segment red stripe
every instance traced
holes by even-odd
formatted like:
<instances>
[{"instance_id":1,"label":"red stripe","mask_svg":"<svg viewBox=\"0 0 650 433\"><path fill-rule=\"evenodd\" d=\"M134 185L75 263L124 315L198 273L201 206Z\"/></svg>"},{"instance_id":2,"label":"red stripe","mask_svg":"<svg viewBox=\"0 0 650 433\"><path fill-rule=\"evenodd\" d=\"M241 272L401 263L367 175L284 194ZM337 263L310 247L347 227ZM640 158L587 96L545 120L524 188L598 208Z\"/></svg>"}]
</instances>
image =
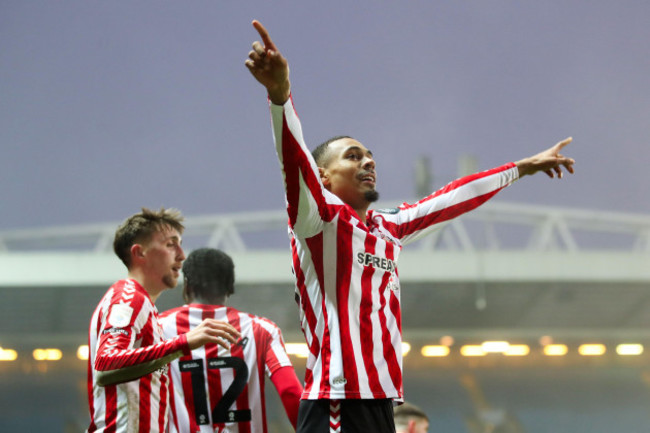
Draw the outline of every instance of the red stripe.
<instances>
[{"instance_id":1,"label":"red stripe","mask_svg":"<svg viewBox=\"0 0 650 433\"><path fill-rule=\"evenodd\" d=\"M347 381L345 387L347 391L357 391L359 386L358 374L351 336L349 331L351 327L349 313L349 295L353 260L352 241L352 236L353 228L351 224L339 220L337 227L337 261L336 266L337 284L337 301L341 342L341 349L344 375ZM339 218L343 218L342 214Z\"/></svg>"},{"instance_id":2,"label":"red stripe","mask_svg":"<svg viewBox=\"0 0 650 433\"><path fill-rule=\"evenodd\" d=\"M192 385L191 372L180 372L181 381L183 392L185 406L188 412L188 415L191 425L194 411L194 398ZM186 333L190 330L189 317L189 307L182 307L177 310L175 319L176 327L176 334L178 335ZM191 354L189 355L183 355L179 360L185 361L193 359ZM181 426L179 421L179 428L182 429L188 426Z\"/></svg>"},{"instance_id":3,"label":"red stripe","mask_svg":"<svg viewBox=\"0 0 650 433\"><path fill-rule=\"evenodd\" d=\"M112 433L116 432L117 406L117 398L116 385L105 386L105 392L104 390L106 406L105 419L105 423L106 427L104 431L106 433Z\"/></svg>"},{"instance_id":4,"label":"red stripe","mask_svg":"<svg viewBox=\"0 0 650 433\"><path fill-rule=\"evenodd\" d=\"M317 320L308 298L305 285L305 278L300 265L300 260L297 251L295 238L291 238L293 266L296 280L296 287L300 296L299 302L310 332L312 336L312 344L309 348L310 352L316 357L320 350L319 341L315 333ZM310 392L313 385L313 374L311 368L307 366L305 374L305 381L304 394ZM302 333L305 333L304 328Z\"/></svg>"},{"instance_id":5,"label":"red stripe","mask_svg":"<svg viewBox=\"0 0 650 433\"><path fill-rule=\"evenodd\" d=\"M373 306L373 294L372 279L375 269L372 265L364 267L361 278L361 302L359 310L359 317L361 342L361 352L370 388L375 398L384 398L378 372L374 361L373 352L374 348L373 333L373 325L371 317ZM364 243L364 248L366 252L374 255L376 250L376 242L377 238L374 236L366 236Z\"/></svg>"},{"instance_id":6,"label":"red stripe","mask_svg":"<svg viewBox=\"0 0 650 433\"><path fill-rule=\"evenodd\" d=\"M153 372L140 378L139 383L139 400L140 404L139 413L139 432L146 433L151 431L151 403L152 381ZM154 344L153 337L152 317L150 316L141 331L142 340L141 347L146 347Z\"/></svg>"},{"instance_id":7,"label":"red stripe","mask_svg":"<svg viewBox=\"0 0 650 433\"><path fill-rule=\"evenodd\" d=\"M158 418L158 432L165 432L165 420L168 408L168 403L169 399L168 392L168 374L161 374L160 397L159 401Z\"/></svg>"},{"instance_id":8,"label":"red stripe","mask_svg":"<svg viewBox=\"0 0 650 433\"><path fill-rule=\"evenodd\" d=\"M396 349L393 344L387 324L387 320L385 311L386 307L386 299L388 296L389 302L389 307L393 298L397 300L390 288L386 289L392 273L385 272L382 279L380 294L380 301L379 318L381 326L382 341L383 347L383 355L390 373L390 377L396 390L401 390L401 371L396 353ZM385 252L386 259L394 260L394 246L391 242L387 242ZM399 327L399 304L396 319Z\"/></svg>"},{"instance_id":9,"label":"red stripe","mask_svg":"<svg viewBox=\"0 0 650 433\"><path fill-rule=\"evenodd\" d=\"M249 394L249 385L248 382L237 398L236 405L238 410L250 409ZM240 313L235 309L231 308L227 308L227 312L228 322L241 333L242 331ZM246 359L242 345L231 345L231 356L240 358L246 362ZM244 423L239 423L238 425L240 433L250 433L251 429L251 422L246 422ZM256 373L252 371L249 371L249 376ZM251 340L248 344L254 344Z\"/></svg>"},{"instance_id":10,"label":"red stripe","mask_svg":"<svg viewBox=\"0 0 650 433\"><path fill-rule=\"evenodd\" d=\"M208 402L208 410L211 412L223 395L223 387L221 375L221 370L208 368L207 365L208 359L214 359L219 357L218 353L220 346L210 343L204 346L205 355L203 356L207 377L207 384L209 400ZM192 323L192 329L196 328L204 319L217 319L217 308L211 308L202 304L201 306L196 306L193 308L201 309L201 320L197 323ZM191 417L194 413L194 406L192 406ZM221 317L217 320L223 320Z\"/></svg>"},{"instance_id":11,"label":"red stripe","mask_svg":"<svg viewBox=\"0 0 650 433\"><path fill-rule=\"evenodd\" d=\"M320 300L320 316L322 317L323 329L322 341L320 341L321 373L321 378L319 386L319 393L329 394L330 390L329 377L329 368L331 356L329 322L329 318L326 305L326 296L324 288L323 240L322 232L315 236L306 240L306 245L310 252L318 280L318 285ZM319 337L315 334L316 330L316 326L314 326L312 332L315 342ZM312 302L306 303L311 307ZM315 299L309 301L318 301ZM316 325L316 318L314 318L315 322Z\"/></svg>"},{"instance_id":12,"label":"red stripe","mask_svg":"<svg viewBox=\"0 0 650 433\"><path fill-rule=\"evenodd\" d=\"M283 112L282 143L282 168L285 174L285 184L286 196L288 205L287 209L291 227L294 226L298 217L298 212L300 189L300 176L301 174L310 194L316 201L322 220L329 221L336 211L328 207L323 194L323 188L318 171L314 169L313 160L308 152L305 151L301 145L296 139L288 126L286 116Z\"/></svg>"},{"instance_id":13,"label":"red stripe","mask_svg":"<svg viewBox=\"0 0 650 433\"><path fill-rule=\"evenodd\" d=\"M259 395L256 397L260 400L262 413L263 433L267 433L265 396L265 365L269 370L272 376L278 368L279 362L272 348L273 335L257 321L263 321L277 327L267 319L260 317L256 317L249 315L251 319L251 324L253 331L257 356L256 372L251 372L251 374L257 374L259 386ZM282 393L278 391L282 398Z\"/></svg>"}]
</instances>

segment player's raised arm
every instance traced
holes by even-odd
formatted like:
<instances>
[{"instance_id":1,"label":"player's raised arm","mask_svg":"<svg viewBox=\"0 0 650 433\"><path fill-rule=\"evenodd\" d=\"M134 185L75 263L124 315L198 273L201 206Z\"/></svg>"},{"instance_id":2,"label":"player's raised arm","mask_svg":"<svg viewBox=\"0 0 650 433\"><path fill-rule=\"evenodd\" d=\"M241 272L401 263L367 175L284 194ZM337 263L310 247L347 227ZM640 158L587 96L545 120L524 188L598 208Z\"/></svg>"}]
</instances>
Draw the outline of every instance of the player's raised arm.
<instances>
[{"instance_id":1,"label":"player's raised arm","mask_svg":"<svg viewBox=\"0 0 650 433\"><path fill-rule=\"evenodd\" d=\"M574 173L573 165L575 160L565 156L559 152L573 140L570 136L548 149L533 156L520 160L515 163L519 171L519 178L527 175L531 175L541 171L545 172L551 178L555 177L562 178L563 176L562 166L570 173Z\"/></svg>"},{"instance_id":2,"label":"player's raised arm","mask_svg":"<svg viewBox=\"0 0 650 433\"><path fill-rule=\"evenodd\" d=\"M263 42L256 41L252 43L252 49L249 53L249 59L244 63L254 77L266 88L270 99L273 104L282 105L289 99L290 93L289 68L287 60L281 54L271 39L268 32L262 24L255 19L252 23L254 27L258 32Z\"/></svg>"}]
</instances>

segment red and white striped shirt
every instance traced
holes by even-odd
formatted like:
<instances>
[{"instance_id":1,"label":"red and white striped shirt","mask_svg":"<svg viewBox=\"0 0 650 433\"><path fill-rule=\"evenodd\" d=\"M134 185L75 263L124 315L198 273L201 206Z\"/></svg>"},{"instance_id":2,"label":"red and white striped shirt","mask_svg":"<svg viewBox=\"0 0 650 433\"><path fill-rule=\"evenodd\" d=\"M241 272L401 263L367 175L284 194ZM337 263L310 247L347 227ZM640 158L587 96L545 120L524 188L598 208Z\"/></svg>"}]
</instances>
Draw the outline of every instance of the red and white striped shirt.
<instances>
[{"instance_id":1,"label":"red and white striped shirt","mask_svg":"<svg viewBox=\"0 0 650 433\"><path fill-rule=\"evenodd\" d=\"M299 120L291 98L282 106L271 104L271 115L276 149L284 177L294 273L296 278L296 292L301 311L301 324L310 352L307 362L303 399L358 399L403 398L402 374L400 287L396 265L403 245L442 227L444 223L479 206L518 178L518 170L513 163L456 180L438 191L414 204L405 204L396 209L368 211L366 225L359 220L354 210L322 185L317 167L304 141Z\"/></svg>"},{"instance_id":2,"label":"red and white striped shirt","mask_svg":"<svg viewBox=\"0 0 650 433\"><path fill-rule=\"evenodd\" d=\"M117 281L111 286L100 302L91 319L89 333L88 391L91 422L87 432L166 432L169 418L169 395L172 390L167 366L159 369L138 379L114 385L98 386L96 378L98 371L105 371L134 366L164 357L180 350L190 353L185 334L168 341L163 340L161 327L158 321L158 312L144 288L136 281L131 279Z\"/></svg>"},{"instance_id":3,"label":"red and white striped shirt","mask_svg":"<svg viewBox=\"0 0 650 433\"><path fill-rule=\"evenodd\" d=\"M175 424L181 433L200 431L206 433L222 432L267 433L265 399L265 376L271 377L279 368L292 365L284 347L280 329L272 322L267 319L239 311L232 307L197 304L190 304L162 313L161 320L165 337L171 338L195 328L206 318L227 321L241 333L241 341L227 349L215 344L207 344L174 361L170 365L174 388Z\"/></svg>"}]
</instances>

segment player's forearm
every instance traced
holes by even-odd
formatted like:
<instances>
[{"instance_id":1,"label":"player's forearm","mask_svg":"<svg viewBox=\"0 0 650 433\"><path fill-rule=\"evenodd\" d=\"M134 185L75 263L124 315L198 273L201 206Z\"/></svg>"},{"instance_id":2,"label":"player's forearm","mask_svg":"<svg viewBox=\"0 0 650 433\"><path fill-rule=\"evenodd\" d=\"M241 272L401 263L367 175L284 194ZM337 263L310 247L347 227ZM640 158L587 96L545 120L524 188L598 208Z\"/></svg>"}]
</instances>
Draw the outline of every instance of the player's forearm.
<instances>
[{"instance_id":1,"label":"player's forearm","mask_svg":"<svg viewBox=\"0 0 650 433\"><path fill-rule=\"evenodd\" d=\"M163 357L139 364L128 367L124 367L116 369L104 371L98 371L95 375L96 383L100 386L104 386L113 385L126 382L137 379L164 367L184 354L182 350L178 350Z\"/></svg>"},{"instance_id":2,"label":"player's forearm","mask_svg":"<svg viewBox=\"0 0 650 433\"><path fill-rule=\"evenodd\" d=\"M420 201L414 206L407 206L394 215L385 215L386 220L394 220L396 224L385 224L389 227L394 226L390 230L399 233L399 237L404 244L411 242L441 227L449 221L480 206L518 178L518 173L514 163L509 163L500 167L463 177L452 182Z\"/></svg>"},{"instance_id":3,"label":"player's forearm","mask_svg":"<svg viewBox=\"0 0 650 433\"><path fill-rule=\"evenodd\" d=\"M154 345L140 348L129 348L117 346L113 347L107 347L101 344L94 364L95 370L104 372L114 370L130 367L135 367L158 360L176 352L185 353L191 353L184 333L172 339L163 341Z\"/></svg>"},{"instance_id":4,"label":"player's forearm","mask_svg":"<svg viewBox=\"0 0 650 433\"><path fill-rule=\"evenodd\" d=\"M322 224L320 208L325 206L326 202L317 166L304 141L300 121L290 98L283 106L271 105L272 124L276 150L283 173L290 225L295 232L305 236L311 236L317 233L321 228Z\"/></svg>"},{"instance_id":5,"label":"player's forearm","mask_svg":"<svg viewBox=\"0 0 650 433\"><path fill-rule=\"evenodd\" d=\"M297 377L294 369L290 366L286 366L279 369L271 376L271 380L275 387L280 397L288 417L295 430L297 423L298 409L301 396L303 389Z\"/></svg>"}]
</instances>

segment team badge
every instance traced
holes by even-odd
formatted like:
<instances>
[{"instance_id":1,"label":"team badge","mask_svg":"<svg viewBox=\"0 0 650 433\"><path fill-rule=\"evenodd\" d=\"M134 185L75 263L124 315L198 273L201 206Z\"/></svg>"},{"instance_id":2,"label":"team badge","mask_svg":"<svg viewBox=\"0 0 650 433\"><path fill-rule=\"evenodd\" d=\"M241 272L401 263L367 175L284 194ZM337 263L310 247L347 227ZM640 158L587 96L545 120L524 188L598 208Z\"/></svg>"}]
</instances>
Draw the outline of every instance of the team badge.
<instances>
[{"instance_id":1,"label":"team badge","mask_svg":"<svg viewBox=\"0 0 650 433\"><path fill-rule=\"evenodd\" d=\"M116 304L112 306L111 311L108 318L108 324L113 327L117 328L121 328L126 326L130 323L133 312L133 308L128 305L124 304Z\"/></svg>"}]
</instances>

